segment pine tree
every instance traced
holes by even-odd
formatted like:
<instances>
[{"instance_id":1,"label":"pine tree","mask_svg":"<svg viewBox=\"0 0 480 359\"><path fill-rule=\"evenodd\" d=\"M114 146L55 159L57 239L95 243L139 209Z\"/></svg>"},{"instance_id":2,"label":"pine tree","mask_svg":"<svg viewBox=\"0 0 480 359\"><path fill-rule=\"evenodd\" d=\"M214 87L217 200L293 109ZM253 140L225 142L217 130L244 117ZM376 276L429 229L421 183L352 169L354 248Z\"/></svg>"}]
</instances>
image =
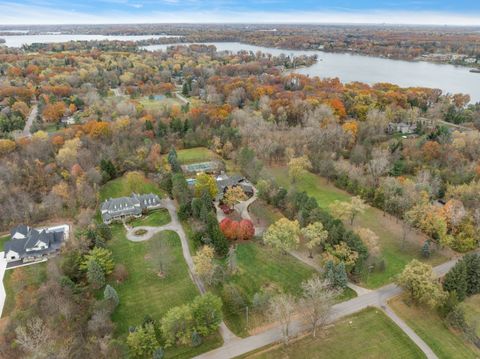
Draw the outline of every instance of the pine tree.
<instances>
[{"instance_id":1,"label":"pine tree","mask_svg":"<svg viewBox=\"0 0 480 359\"><path fill-rule=\"evenodd\" d=\"M104 286L105 284L105 274L102 268L99 263L95 260L91 259L88 263L87 268L87 277L88 281L92 286L93 288L98 289Z\"/></svg>"},{"instance_id":2,"label":"pine tree","mask_svg":"<svg viewBox=\"0 0 480 359\"><path fill-rule=\"evenodd\" d=\"M465 261L467 273L467 294L468 296L480 293L480 255L476 254L467 254L462 260Z\"/></svg>"},{"instance_id":3,"label":"pine tree","mask_svg":"<svg viewBox=\"0 0 480 359\"><path fill-rule=\"evenodd\" d=\"M175 149L173 147L169 152L167 159L171 167L173 172L180 172L181 170L181 168L178 162L177 154Z\"/></svg>"},{"instance_id":4,"label":"pine tree","mask_svg":"<svg viewBox=\"0 0 480 359\"><path fill-rule=\"evenodd\" d=\"M426 240L422 248L422 256L425 258L429 258L431 253L430 252L430 244L428 240Z\"/></svg>"},{"instance_id":5,"label":"pine tree","mask_svg":"<svg viewBox=\"0 0 480 359\"><path fill-rule=\"evenodd\" d=\"M463 301L466 298L468 285L467 280L467 267L465 261L461 260L446 274L443 284L444 289L449 292L455 292L457 297L459 301Z\"/></svg>"},{"instance_id":6,"label":"pine tree","mask_svg":"<svg viewBox=\"0 0 480 359\"><path fill-rule=\"evenodd\" d=\"M346 288L348 283L348 279L346 271L344 262L340 262L335 268L335 283L337 288L341 288L344 289Z\"/></svg>"},{"instance_id":7,"label":"pine tree","mask_svg":"<svg viewBox=\"0 0 480 359\"><path fill-rule=\"evenodd\" d=\"M332 287L335 287L335 266L333 262L334 261L328 261L325 266L324 271L324 278L327 279Z\"/></svg>"},{"instance_id":8,"label":"pine tree","mask_svg":"<svg viewBox=\"0 0 480 359\"><path fill-rule=\"evenodd\" d=\"M104 299L108 301L113 303L115 307L118 306L119 302L119 298L117 293L115 289L111 286L110 285L106 285L104 292Z\"/></svg>"}]
</instances>

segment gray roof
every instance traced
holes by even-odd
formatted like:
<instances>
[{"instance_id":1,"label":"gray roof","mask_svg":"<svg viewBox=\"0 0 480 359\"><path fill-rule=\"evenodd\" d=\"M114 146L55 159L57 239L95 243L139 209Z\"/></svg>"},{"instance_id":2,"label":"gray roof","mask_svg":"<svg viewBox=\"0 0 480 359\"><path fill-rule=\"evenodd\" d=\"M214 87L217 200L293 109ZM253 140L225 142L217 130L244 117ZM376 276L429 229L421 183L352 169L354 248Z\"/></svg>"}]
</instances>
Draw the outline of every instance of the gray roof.
<instances>
[{"instance_id":1,"label":"gray roof","mask_svg":"<svg viewBox=\"0 0 480 359\"><path fill-rule=\"evenodd\" d=\"M39 230L24 225L20 225L11 230L12 238L15 233L20 233L26 236L23 238L13 238L5 243L4 247L5 257L7 252L11 250L19 254L20 258L35 255L35 256L53 252L59 249L64 239L64 234L63 230L59 231L50 231L45 229ZM26 250L31 249L40 241L43 242L47 247L46 249L31 251Z\"/></svg>"},{"instance_id":2,"label":"gray roof","mask_svg":"<svg viewBox=\"0 0 480 359\"><path fill-rule=\"evenodd\" d=\"M150 194L139 195L134 193L132 196L128 197L111 198L102 203L101 210L103 221L109 221L116 217L127 216L134 216L141 215L142 211L148 208L159 206L160 202L158 195L150 193Z\"/></svg>"}]
</instances>

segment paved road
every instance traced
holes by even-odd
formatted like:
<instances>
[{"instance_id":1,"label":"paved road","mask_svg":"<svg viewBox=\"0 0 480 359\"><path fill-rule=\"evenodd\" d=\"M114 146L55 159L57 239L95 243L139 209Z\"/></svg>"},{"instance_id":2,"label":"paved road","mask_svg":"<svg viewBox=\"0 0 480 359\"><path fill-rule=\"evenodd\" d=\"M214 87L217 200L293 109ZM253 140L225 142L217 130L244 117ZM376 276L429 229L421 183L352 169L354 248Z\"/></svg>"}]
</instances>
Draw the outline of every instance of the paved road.
<instances>
[{"instance_id":1,"label":"paved road","mask_svg":"<svg viewBox=\"0 0 480 359\"><path fill-rule=\"evenodd\" d=\"M435 359L437 358L425 342L408 327L387 305L388 300L402 293L402 289L394 284L390 284L376 290L366 293L348 301L343 302L333 306L330 318L331 323L343 317L355 313L368 307L376 307L385 312L417 345L425 354L430 359ZM245 354L282 340L282 333L278 326L265 332L229 343L221 347L195 357L199 359L220 359L231 358ZM310 329L309 324L305 323L300 319L296 319L291 323L290 332L292 337L307 331ZM454 266L458 258L433 268L435 275L442 276Z\"/></svg>"},{"instance_id":2,"label":"paved road","mask_svg":"<svg viewBox=\"0 0 480 359\"><path fill-rule=\"evenodd\" d=\"M23 137L29 137L31 136L31 132L30 132L33 122L36 118L38 110L38 106L35 104L32 108L32 109L28 117L24 128L22 134Z\"/></svg>"},{"instance_id":3,"label":"paved road","mask_svg":"<svg viewBox=\"0 0 480 359\"><path fill-rule=\"evenodd\" d=\"M178 234L181 241L183 255L188 267L190 276L202 295L206 292L204 284L195 273L193 260L190 251L187 237L181 224L178 218L175 203L171 199L167 198L161 200L162 207L167 208L171 218L171 222L166 225L157 227L143 226L132 228L127 231L127 238L132 241L144 241L150 239L155 234L162 231L169 230L175 231ZM228 344L240 340L235 334L228 329L228 328L223 321L220 326L220 332L225 344ZM147 230L147 233L141 236L137 236L133 233L140 229Z\"/></svg>"}]
</instances>

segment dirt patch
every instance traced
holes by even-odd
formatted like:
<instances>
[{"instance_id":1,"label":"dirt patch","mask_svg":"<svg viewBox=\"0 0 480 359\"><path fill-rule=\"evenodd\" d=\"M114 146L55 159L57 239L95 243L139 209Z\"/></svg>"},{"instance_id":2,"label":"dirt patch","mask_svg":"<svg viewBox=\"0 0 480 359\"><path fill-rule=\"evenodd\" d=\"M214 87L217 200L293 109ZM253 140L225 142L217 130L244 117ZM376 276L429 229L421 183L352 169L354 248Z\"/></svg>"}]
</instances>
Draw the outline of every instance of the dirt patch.
<instances>
[{"instance_id":1,"label":"dirt patch","mask_svg":"<svg viewBox=\"0 0 480 359\"><path fill-rule=\"evenodd\" d=\"M144 257L145 260L150 260L151 258L151 254L146 254Z\"/></svg>"},{"instance_id":2,"label":"dirt patch","mask_svg":"<svg viewBox=\"0 0 480 359\"><path fill-rule=\"evenodd\" d=\"M144 229L138 229L140 230L136 230L132 233L137 236L142 236L146 234L147 232L148 234L148 231Z\"/></svg>"}]
</instances>

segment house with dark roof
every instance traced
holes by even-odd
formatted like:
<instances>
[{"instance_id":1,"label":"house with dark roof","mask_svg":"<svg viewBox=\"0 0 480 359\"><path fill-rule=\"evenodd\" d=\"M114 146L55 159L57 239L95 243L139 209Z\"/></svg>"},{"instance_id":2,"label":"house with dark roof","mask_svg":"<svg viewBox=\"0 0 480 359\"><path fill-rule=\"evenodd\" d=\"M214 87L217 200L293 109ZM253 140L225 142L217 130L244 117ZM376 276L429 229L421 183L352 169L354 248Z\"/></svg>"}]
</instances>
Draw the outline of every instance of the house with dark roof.
<instances>
[{"instance_id":1,"label":"house with dark roof","mask_svg":"<svg viewBox=\"0 0 480 359\"><path fill-rule=\"evenodd\" d=\"M249 197L254 196L254 188L253 184L244 177L237 175L229 176L225 173L221 173L220 175L216 177L216 182L218 190L218 194L215 200L221 201L226 190L230 187L241 187L245 194Z\"/></svg>"},{"instance_id":2,"label":"house with dark roof","mask_svg":"<svg viewBox=\"0 0 480 359\"><path fill-rule=\"evenodd\" d=\"M19 261L25 263L41 260L60 251L62 245L68 236L69 230L68 225L39 229L32 228L26 225L21 224L11 230L10 235L11 239L4 244L4 258L9 262L14 262Z\"/></svg>"},{"instance_id":3,"label":"house with dark roof","mask_svg":"<svg viewBox=\"0 0 480 359\"><path fill-rule=\"evenodd\" d=\"M100 210L103 222L106 224L112 223L113 221L124 220L132 218L140 218L146 211L162 207L159 196L153 193L142 195L133 193L130 197L111 198L102 203Z\"/></svg>"}]
</instances>

